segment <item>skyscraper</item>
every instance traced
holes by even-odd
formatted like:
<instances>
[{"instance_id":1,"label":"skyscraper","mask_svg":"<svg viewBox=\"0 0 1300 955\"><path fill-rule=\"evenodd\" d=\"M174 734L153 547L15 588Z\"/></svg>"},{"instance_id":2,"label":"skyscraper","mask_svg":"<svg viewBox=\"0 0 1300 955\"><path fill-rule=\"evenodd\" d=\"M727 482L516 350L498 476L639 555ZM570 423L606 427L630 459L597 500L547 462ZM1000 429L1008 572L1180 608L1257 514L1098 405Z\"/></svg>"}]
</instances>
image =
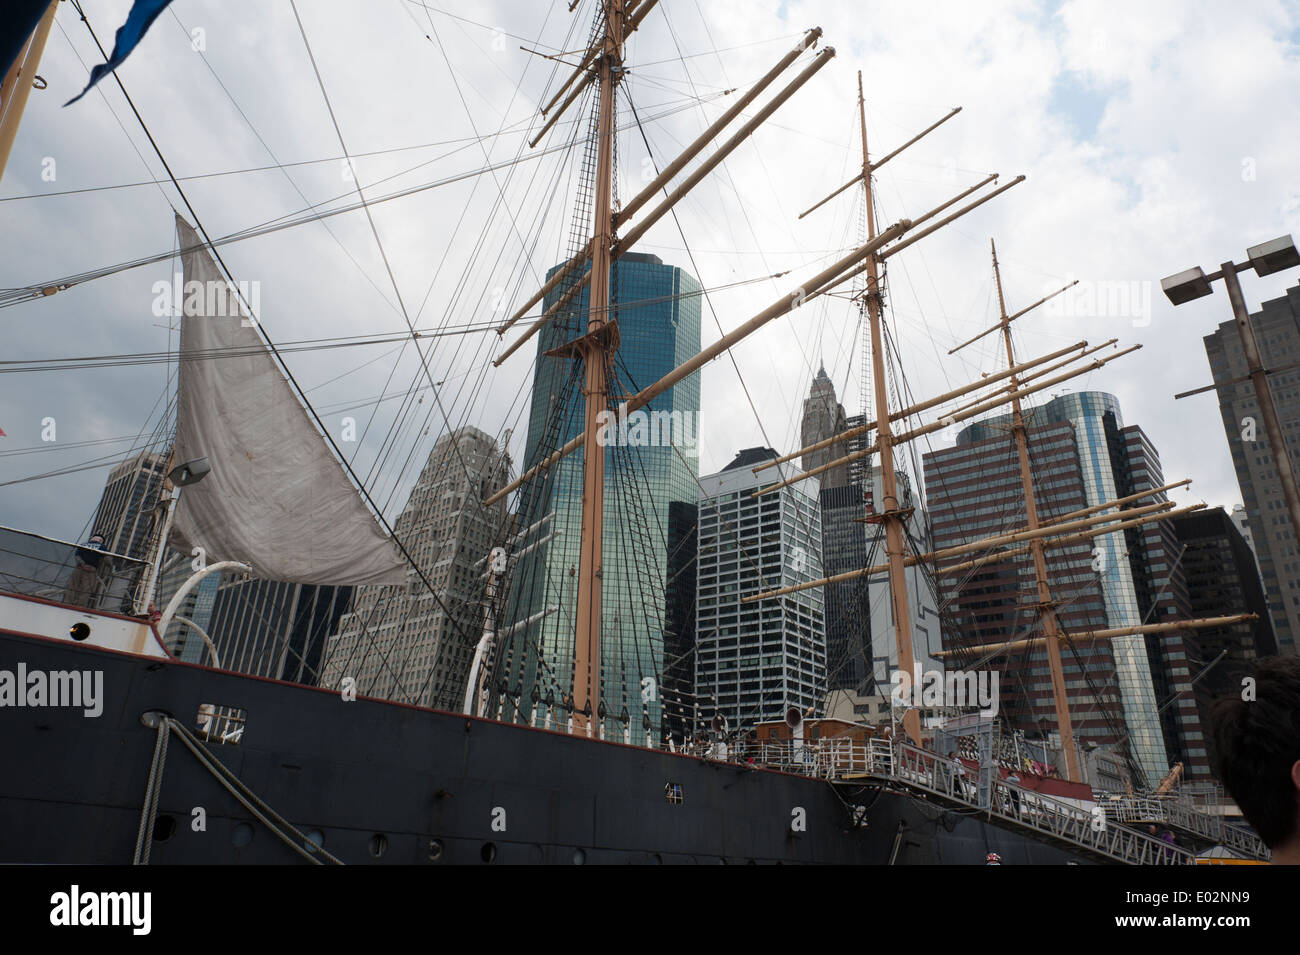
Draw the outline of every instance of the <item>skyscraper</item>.
<instances>
[{"instance_id":1,"label":"skyscraper","mask_svg":"<svg viewBox=\"0 0 1300 955\"><path fill-rule=\"evenodd\" d=\"M223 572L212 596L206 628L223 668L308 685L319 684L322 657L326 642L348 608L354 589L349 586L326 586L244 577ZM188 632L182 645L182 657L187 659L192 646L201 641ZM194 646L194 652L203 654L203 648ZM201 654L199 661L208 662Z\"/></svg>"},{"instance_id":2,"label":"skyscraper","mask_svg":"<svg viewBox=\"0 0 1300 955\"><path fill-rule=\"evenodd\" d=\"M822 577L820 511L817 481L814 476L757 499L752 491L800 473L792 464L754 474L753 466L778 456L772 449L755 448L743 451L722 471L700 479L695 681L701 719L707 723L715 712L724 716L732 729L748 727L759 721L782 718L788 707L819 711L826 695L826 658L822 587L813 588L757 602L742 603L742 598L764 591Z\"/></svg>"},{"instance_id":3,"label":"skyscraper","mask_svg":"<svg viewBox=\"0 0 1300 955\"><path fill-rule=\"evenodd\" d=\"M600 703L606 719L601 728L618 739L630 730L633 739L661 738L664 679L664 637L672 502L694 503L697 497L699 377L691 374L610 432L605 454ZM527 720L533 695L560 706L572 691L583 458L581 448L551 468L546 479L533 481L521 491L518 520L521 548L546 539L516 562L501 618L503 629L500 672L492 675L497 688L518 704L515 716ZM610 302L621 344L610 369L610 406L658 380L700 350L700 285L693 276L648 254L626 253L617 259L611 274ZM582 363L552 351L585 333L588 303L585 287L539 334L525 458L520 471L529 469L583 430ZM562 286L547 294L542 307L549 310L565 292Z\"/></svg>"},{"instance_id":4,"label":"skyscraper","mask_svg":"<svg viewBox=\"0 0 1300 955\"><path fill-rule=\"evenodd\" d=\"M105 536L104 550L143 560L147 557L149 535L153 527L154 509L159 500L165 479L168 458L166 454L144 451L117 464L110 472L90 530Z\"/></svg>"},{"instance_id":5,"label":"skyscraper","mask_svg":"<svg viewBox=\"0 0 1300 955\"><path fill-rule=\"evenodd\" d=\"M1256 660L1277 653L1277 648L1267 604L1254 555L1231 516L1220 507L1177 517L1171 522L1180 545L1184 547L1181 563L1186 580L1191 610L1197 616L1208 617L1255 613L1259 620L1198 630L1196 635L1201 657L1194 662L1200 667L1211 666L1200 681L1212 698L1240 690L1240 677L1248 675Z\"/></svg>"},{"instance_id":6,"label":"skyscraper","mask_svg":"<svg viewBox=\"0 0 1300 955\"><path fill-rule=\"evenodd\" d=\"M1063 652L1062 661L1076 739L1103 743L1126 739L1134 761L1152 784L1168 772L1170 749L1197 771L1204 766L1203 742L1195 708L1178 703L1161 715L1158 707L1188 686L1186 634L1136 635L1084 643ZM1116 398L1098 391L1062 395L1028 412L1032 480L1043 521L1164 483L1156 454L1139 427L1124 427ZM1048 579L1064 633L1177 619L1186 609L1186 596L1167 527L1161 523L1047 548ZM974 423L959 433L956 447L925 454L926 487L937 549L1024 528L1024 496L1007 414ZM1023 638L1038 634L1031 558L1024 553L941 578L957 625L949 649ZM1040 646L1003 656L1002 708L1008 719L1027 729L1055 730L1054 708L1045 649Z\"/></svg>"},{"instance_id":7,"label":"skyscraper","mask_svg":"<svg viewBox=\"0 0 1300 955\"><path fill-rule=\"evenodd\" d=\"M812 383L809 395L804 401L801 425L801 446L806 447L837 435L846 429L846 415L843 407L838 401L833 383L822 366ZM843 446L838 444L825 449L809 452L802 456L802 467L804 471L810 471L847 454ZM817 475L822 490L847 486L849 482L847 465L838 465Z\"/></svg>"},{"instance_id":8,"label":"skyscraper","mask_svg":"<svg viewBox=\"0 0 1300 955\"><path fill-rule=\"evenodd\" d=\"M866 577L832 583L825 586L825 621L828 689L860 690L870 677L871 616L868 598L870 583ZM863 522L867 509L864 493L861 467L853 468L858 463L842 464L818 474L822 535L822 562L826 576L863 568L867 564L870 527ZM838 435L848 428L848 420L823 365L815 377L803 405L800 439L805 447ZM809 471L849 454L850 446L848 441L802 455L802 470Z\"/></svg>"},{"instance_id":9,"label":"skyscraper","mask_svg":"<svg viewBox=\"0 0 1300 955\"><path fill-rule=\"evenodd\" d=\"M337 632L329 638L322 667L321 685L337 687L344 677L354 677L358 693L457 711L462 707L471 660L482 629L484 588L483 561L505 532L506 516L504 500L488 508L483 501L508 483L509 459L493 437L468 425L444 435L436 442L394 528L424 575L408 567L406 585L357 587L351 610L340 619Z\"/></svg>"},{"instance_id":10,"label":"skyscraper","mask_svg":"<svg viewBox=\"0 0 1300 955\"><path fill-rule=\"evenodd\" d=\"M1270 448L1235 323L1225 322L1203 340L1219 399L1220 412L1247 514L1280 653L1295 653L1300 635L1300 556L1273 457L1276 449ZM1264 368L1282 368L1293 365L1300 348L1300 285L1287 289L1285 297L1263 302L1260 311L1250 316ZM1267 376L1283 435L1289 436L1288 452L1294 467L1300 471L1300 442L1293 437L1300 426L1300 370L1293 367Z\"/></svg>"}]
</instances>

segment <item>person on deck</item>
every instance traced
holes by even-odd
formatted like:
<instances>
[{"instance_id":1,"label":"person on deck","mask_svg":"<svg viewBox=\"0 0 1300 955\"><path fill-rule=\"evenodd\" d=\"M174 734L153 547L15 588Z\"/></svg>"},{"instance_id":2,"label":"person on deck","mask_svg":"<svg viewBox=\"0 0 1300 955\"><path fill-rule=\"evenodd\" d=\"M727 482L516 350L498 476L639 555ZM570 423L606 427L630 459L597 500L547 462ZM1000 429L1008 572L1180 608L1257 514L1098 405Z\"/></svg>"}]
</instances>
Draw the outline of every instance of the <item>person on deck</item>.
<instances>
[{"instance_id":1,"label":"person on deck","mask_svg":"<svg viewBox=\"0 0 1300 955\"><path fill-rule=\"evenodd\" d=\"M76 566L65 588L64 602L86 607L94 607L101 583L99 575L101 566L106 556L103 552L105 540L101 534L96 533L92 535L84 545L75 550L74 558Z\"/></svg>"}]
</instances>

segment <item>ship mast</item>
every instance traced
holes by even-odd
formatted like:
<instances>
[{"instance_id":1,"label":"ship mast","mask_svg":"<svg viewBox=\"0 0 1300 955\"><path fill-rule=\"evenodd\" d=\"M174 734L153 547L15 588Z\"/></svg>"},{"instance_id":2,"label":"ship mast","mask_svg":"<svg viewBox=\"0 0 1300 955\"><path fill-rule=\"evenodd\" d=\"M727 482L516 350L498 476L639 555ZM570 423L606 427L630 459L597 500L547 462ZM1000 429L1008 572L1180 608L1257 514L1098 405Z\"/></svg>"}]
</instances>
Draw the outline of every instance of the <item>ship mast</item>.
<instances>
[{"instance_id":1,"label":"ship mast","mask_svg":"<svg viewBox=\"0 0 1300 955\"><path fill-rule=\"evenodd\" d=\"M36 79L35 72L38 66L58 9L58 0L51 0L35 29L15 59L0 85L0 178L2 176L9 157L28 98Z\"/></svg>"},{"instance_id":2,"label":"ship mast","mask_svg":"<svg viewBox=\"0 0 1300 955\"><path fill-rule=\"evenodd\" d=\"M1057 721L1069 780L1081 779L1063 673L1056 607L1048 583L1043 537L1033 537L1030 546L1036 579L1037 601L1035 606L1047 644L1047 653ZM1038 531L1040 523L1031 475L1027 434L1019 391L1019 378L1013 373L1009 383L1012 394L1012 427L1016 445L1025 504L1026 526L1029 531ZM1016 368L1010 318L1007 312L995 245L991 238L990 243L1000 314L1000 323L1009 368Z\"/></svg>"},{"instance_id":3,"label":"ship mast","mask_svg":"<svg viewBox=\"0 0 1300 955\"><path fill-rule=\"evenodd\" d=\"M913 653L910 612L905 569L903 563L905 521L912 511L899 508L897 480L893 462L893 439L886 389L878 258L874 254L867 259L865 298L869 325L872 378L876 411L876 427L883 509L876 516L883 525L885 535L894 632L900 670L907 675L910 686L917 686ZM868 242L876 238L872 188L872 168L869 160L862 76L858 71L858 102L861 138L862 166L861 176L865 199ZM904 713L904 730L914 743L920 744L919 712L912 707Z\"/></svg>"},{"instance_id":4,"label":"ship mast","mask_svg":"<svg viewBox=\"0 0 1300 955\"><path fill-rule=\"evenodd\" d=\"M621 75L625 21L624 0L607 0L603 47L597 62L599 93L598 137L587 336L575 343L581 349L585 365L582 508L576 620L572 713L575 733L587 733L589 717L599 708L601 675L600 654L605 451L600 439L603 415L608 410L608 367L617 344L617 330L608 317L613 219L612 201L614 106L616 87Z\"/></svg>"}]
</instances>

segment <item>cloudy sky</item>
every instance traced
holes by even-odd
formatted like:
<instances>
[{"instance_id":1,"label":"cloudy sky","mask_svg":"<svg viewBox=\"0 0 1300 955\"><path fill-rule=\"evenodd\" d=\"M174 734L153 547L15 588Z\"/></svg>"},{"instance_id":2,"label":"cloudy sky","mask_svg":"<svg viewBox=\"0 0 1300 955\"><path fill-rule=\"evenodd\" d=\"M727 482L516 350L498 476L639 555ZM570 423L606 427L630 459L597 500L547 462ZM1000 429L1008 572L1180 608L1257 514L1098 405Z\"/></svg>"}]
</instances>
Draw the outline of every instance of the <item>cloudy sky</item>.
<instances>
[{"instance_id":1,"label":"cloudy sky","mask_svg":"<svg viewBox=\"0 0 1300 955\"><path fill-rule=\"evenodd\" d=\"M947 350L997 318L988 240L996 239L1011 311L1077 278L1077 293L1018 321L1017 349L1028 358L1081 339L1145 347L1076 383L1113 393L1160 450L1167 479L1194 478L1190 499L1230 505L1240 500L1214 396L1171 397L1210 380L1201 338L1228 316L1224 292L1175 310L1159 294L1159 278L1198 264L1210 270L1259 241L1300 229L1300 167L1294 145L1300 106L1300 3L1260 0L1231 11L1210 2L887 3L663 0L630 44L619 144L621 196L637 191L644 171L672 156L814 25L837 57L680 205L638 247L694 272L709 290L702 326L706 344L760 310L855 244L859 199L847 193L802 221L796 215L849 178L859 162L855 73L863 71L871 152L877 158L960 104L963 112L879 172L876 195L884 223L918 215L994 172L1028 181L889 261L888 294L908 389L918 397L946 390L1001 365L994 338L948 359ZM594 0L569 13L566 0L297 0L302 29L288 0L175 0L119 74L176 176L196 214L213 238L357 198L344 147L369 198L454 179L395 200L354 211L221 247L235 277L257 284L263 328L278 343L328 338L452 329L509 315L569 249L574 152L541 150L572 141L574 126L563 122L533 151L526 144L565 69L548 57L584 46ZM40 69L50 87L33 95L0 189L0 288L37 285L174 248L173 209L185 210L154 152L112 80L66 109L99 57L83 22L63 3ZM493 333L433 338L422 369L413 346L394 343L288 353L289 366L332 428L350 414L363 437L345 449L389 513L395 515L438 433L467 421L495 434L513 427L516 459L523 450L531 349L484 373L502 346ZM0 486L0 523L73 539L83 532L111 461L156 424L170 366L138 363L109 368L0 375L0 483L67 469L65 475ZM746 388L725 358L703 372L701 472L715 470L750 445L798 446L798 406L823 361L850 413L860 410L861 349L855 313L843 298L825 298L783 318L733 352ZM5 361L166 352L176 342L167 317L154 315L154 285L177 270L171 260L127 270L3 311ZM107 46L129 0L83 0L92 25ZM1242 276L1249 304L1280 296L1300 275ZM416 412L396 422L401 392L425 386ZM44 418L57 421L56 441L41 441ZM631 118L629 99L645 127L650 154Z\"/></svg>"}]
</instances>

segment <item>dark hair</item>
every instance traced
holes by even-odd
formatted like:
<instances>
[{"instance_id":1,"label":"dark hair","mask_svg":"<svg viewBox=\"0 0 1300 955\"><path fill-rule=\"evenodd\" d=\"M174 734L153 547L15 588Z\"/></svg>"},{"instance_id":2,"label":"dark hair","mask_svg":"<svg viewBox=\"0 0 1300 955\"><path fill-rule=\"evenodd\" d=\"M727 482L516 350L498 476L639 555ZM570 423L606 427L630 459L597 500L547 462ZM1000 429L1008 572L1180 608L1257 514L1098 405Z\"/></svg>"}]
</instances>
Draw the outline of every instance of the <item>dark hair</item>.
<instances>
[{"instance_id":1,"label":"dark hair","mask_svg":"<svg viewBox=\"0 0 1300 955\"><path fill-rule=\"evenodd\" d=\"M1266 845L1273 849L1287 842L1296 832L1300 806L1290 769L1300 758L1300 657L1290 655L1267 658L1256 665L1254 700L1244 700L1238 695L1218 699L1211 708L1211 719L1218 756L1218 777Z\"/></svg>"}]
</instances>

